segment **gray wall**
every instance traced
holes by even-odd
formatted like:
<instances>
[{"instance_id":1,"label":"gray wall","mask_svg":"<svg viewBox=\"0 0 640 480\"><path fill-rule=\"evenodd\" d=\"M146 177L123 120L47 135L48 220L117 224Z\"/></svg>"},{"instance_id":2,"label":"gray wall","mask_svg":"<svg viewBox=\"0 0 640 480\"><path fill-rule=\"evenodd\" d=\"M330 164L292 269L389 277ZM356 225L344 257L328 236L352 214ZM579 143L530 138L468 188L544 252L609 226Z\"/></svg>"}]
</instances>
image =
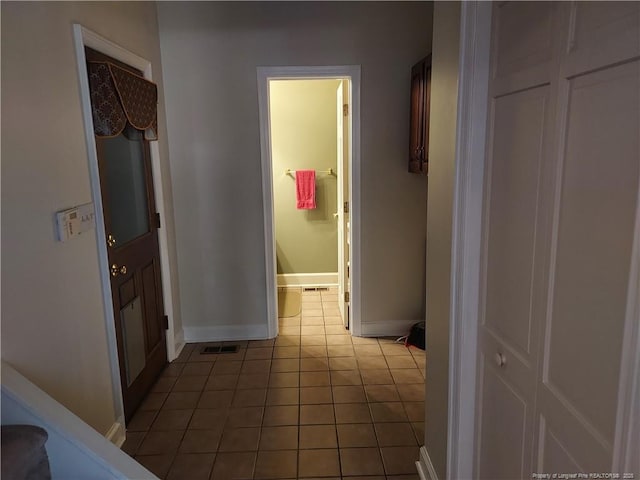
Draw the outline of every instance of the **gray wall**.
<instances>
[{"instance_id":1,"label":"gray wall","mask_svg":"<svg viewBox=\"0 0 640 480\"><path fill-rule=\"evenodd\" d=\"M73 2L1 2L2 112L1 182L2 188L2 358L33 382L100 432L107 433L115 419L95 230L64 243L55 241L54 212L92 200L76 61L71 24L77 22L151 61L160 89L159 123L160 147L167 200L164 227L172 230L170 181L168 166L159 46L155 4L138 2L77 3ZM176 282L173 299L178 302Z\"/></svg>"},{"instance_id":2,"label":"gray wall","mask_svg":"<svg viewBox=\"0 0 640 480\"><path fill-rule=\"evenodd\" d=\"M266 325L265 265L256 66L357 64L362 66L361 116L362 199L362 315L363 323L422 319L424 312L425 179L407 173L410 67L431 50L432 3L419 2L159 2L158 7L161 45L166 89L171 167L175 202L182 315L185 327Z\"/></svg>"},{"instance_id":3,"label":"gray wall","mask_svg":"<svg viewBox=\"0 0 640 480\"><path fill-rule=\"evenodd\" d=\"M435 2L434 7L434 17L431 100L431 119L429 141L429 169L427 211L427 312L426 321L427 343L426 348L428 359L427 363L425 407L426 411L425 445L439 478L446 478L448 407L449 325L450 311L451 239L453 196L455 168L455 146L457 111L457 95L459 62L460 2Z\"/></svg>"}]
</instances>

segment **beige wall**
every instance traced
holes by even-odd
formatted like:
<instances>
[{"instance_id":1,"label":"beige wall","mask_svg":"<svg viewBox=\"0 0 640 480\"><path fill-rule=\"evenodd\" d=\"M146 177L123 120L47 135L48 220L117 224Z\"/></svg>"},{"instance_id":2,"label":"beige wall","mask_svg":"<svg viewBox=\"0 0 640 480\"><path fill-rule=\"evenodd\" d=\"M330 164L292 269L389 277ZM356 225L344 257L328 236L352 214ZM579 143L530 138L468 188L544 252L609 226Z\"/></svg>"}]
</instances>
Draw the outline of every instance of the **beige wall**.
<instances>
[{"instance_id":1,"label":"beige wall","mask_svg":"<svg viewBox=\"0 0 640 480\"><path fill-rule=\"evenodd\" d=\"M275 230L278 274L337 272L337 222L333 215L337 210L337 177L319 172L331 168L337 170L337 115L336 92L341 80L279 80L270 82L270 116ZM285 169L297 170L316 169L316 210L296 210L295 174L285 175Z\"/></svg>"},{"instance_id":2,"label":"beige wall","mask_svg":"<svg viewBox=\"0 0 640 480\"><path fill-rule=\"evenodd\" d=\"M427 310L426 323L427 341L426 350L428 354L425 403L426 413L425 444L439 478L446 478L448 406L449 322L452 208L455 168L455 149L460 19L460 4L456 2L435 2L434 7L431 102L429 145L429 167L427 213L427 251L426 256Z\"/></svg>"},{"instance_id":3,"label":"beige wall","mask_svg":"<svg viewBox=\"0 0 640 480\"><path fill-rule=\"evenodd\" d=\"M100 432L106 433L116 420L109 363L95 230L62 244L55 240L54 212L92 200L72 28L74 21L152 61L156 81L160 82L159 130L167 214L163 227L173 229L160 58L155 5L151 3L1 2L2 118L1 174L2 192L2 358Z\"/></svg>"},{"instance_id":4,"label":"beige wall","mask_svg":"<svg viewBox=\"0 0 640 480\"><path fill-rule=\"evenodd\" d=\"M431 50L432 3L428 2L159 2L158 7L168 115L169 140L175 204L183 320L185 327L234 326L266 326L264 227L256 66L317 65L362 65L361 110L362 205L361 226L362 319L364 323L418 321L424 317L424 260L426 191L424 177L407 173L410 67Z\"/></svg>"}]
</instances>

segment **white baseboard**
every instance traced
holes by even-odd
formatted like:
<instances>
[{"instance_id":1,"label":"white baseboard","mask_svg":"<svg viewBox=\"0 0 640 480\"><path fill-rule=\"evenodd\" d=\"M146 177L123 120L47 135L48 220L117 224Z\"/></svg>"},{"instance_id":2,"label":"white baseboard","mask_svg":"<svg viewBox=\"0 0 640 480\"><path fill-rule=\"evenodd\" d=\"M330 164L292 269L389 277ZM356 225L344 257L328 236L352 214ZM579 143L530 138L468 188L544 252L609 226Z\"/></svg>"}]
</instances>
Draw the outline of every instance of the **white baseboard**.
<instances>
[{"instance_id":1,"label":"white baseboard","mask_svg":"<svg viewBox=\"0 0 640 480\"><path fill-rule=\"evenodd\" d=\"M126 434L124 426L124 419L121 418L113 424L105 436L106 438L119 448L121 448L124 443L126 439Z\"/></svg>"},{"instance_id":2,"label":"white baseboard","mask_svg":"<svg viewBox=\"0 0 640 480\"><path fill-rule=\"evenodd\" d=\"M202 327L184 327L184 340L188 343L235 340L242 340L265 339L269 338L267 324L237 325L210 326Z\"/></svg>"},{"instance_id":3,"label":"white baseboard","mask_svg":"<svg viewBox=\"0 0 640 480\"><path fill-rule=\"evenodd\" d=\"M401 336L408 335L412 325L419 322L419 320L387 320L389 321L377 322L361 322L360 336L366 337L383 336Z\"/></svg>"},{"instance_id":4,"label":"white baseboard","mask_svg":"<svg viewBox=\"0 0 640 480\"><path fill-rule=\"evenodd\" d=\"M418 471L418 474L421 480L438 480L437 474L429 456L425 446L420 447L420 459L416 463L416 467Z\"/></svg>"},{"instance_id":5,"label":"white baseboard","mask_svg":"<svg viewBox=\"0 0 640 480\"><path fill-rule=\"evenodd\" d=\"M277 281L278 287L295 286L303 287L318 286L338 286L338 272L334 273L311 273L289 274L277 274Z\"/></svg>"},{"instance_id":6,"label":"white baseboard","mask_svg":"<svg viewBox=\"0 0 640 480\"><path fill-rule=\"evenodd\" d=\"M179 332L175 335L174 341L175 349L175 358L169 360L169 361L173 361L176 358L178 358L184 347L186 343L185 340L185 336L184 329L181 328Z\"/></svg>"}]
</instances>

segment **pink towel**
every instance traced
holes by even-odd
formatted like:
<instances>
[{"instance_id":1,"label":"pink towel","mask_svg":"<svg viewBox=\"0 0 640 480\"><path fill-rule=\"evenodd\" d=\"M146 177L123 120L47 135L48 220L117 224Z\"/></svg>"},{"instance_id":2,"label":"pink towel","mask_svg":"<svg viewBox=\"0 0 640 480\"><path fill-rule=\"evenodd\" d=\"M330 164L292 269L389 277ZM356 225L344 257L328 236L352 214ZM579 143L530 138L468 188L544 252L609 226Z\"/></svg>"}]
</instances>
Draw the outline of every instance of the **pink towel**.
<instances>
[{"instance_id":1,"label":"pink towel","mask_svg":"<svg viewBox=\"0 0 640 480\"><path fill-rule=\"evenodd\" d=\"M316 209L315 182L315 170L296 170L296 191L297 209Z\"/></svg>"}]
</instances>

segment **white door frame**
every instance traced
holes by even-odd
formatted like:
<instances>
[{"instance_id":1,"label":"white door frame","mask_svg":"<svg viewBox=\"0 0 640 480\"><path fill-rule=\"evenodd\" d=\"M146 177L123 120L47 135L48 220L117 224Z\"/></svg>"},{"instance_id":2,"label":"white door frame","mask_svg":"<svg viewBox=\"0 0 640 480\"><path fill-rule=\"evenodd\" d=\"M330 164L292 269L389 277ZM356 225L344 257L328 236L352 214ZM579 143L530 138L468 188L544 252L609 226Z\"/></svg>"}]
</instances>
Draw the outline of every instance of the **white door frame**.
<instances>
[{"instance_id":1,"label":"white door frame","mask_svg":"<svg viewBox=\"0 0 640 480\"><path fill-rule=\"evenodd\" d=\"M257 67L258 94L259 106L264 224L268 335L270 339L278 335L276 260L274 219L273 210L271 141L269 119L269 80L292 79L348 78L350 87L349 99L352 110L350 117L350 151L349 174L350 236L351 253L350 260L351 286L350 299L351 321L350 330L352 335L361 335L360 306L360 181L361 177L360 152L360 65L347 65L345 66L289 66Z\"/></svg>"},{"instance_id":2,"label":"white door frame","mask_svg":"<svg viewBox=\"0 0 640 480\"><path fill-rule=\"evenodd\" d=\"M461 6L459 79L458 96L452 246L448 424L447 467L447 479L474 478L477 354L478 327L480 308L479 294L486 130L487 117L492 3L488 2L463 2ZM640 328L638 321L640 314L640 198L639 193L629 284L618 398L618 407L612 472L631 472L640 470L640 455L636 452L640 437ZM422 447L419 469L425 478L437 479L426 450Z\"/></svg>"},{"instance_id":3,"label":"white door frame","mask_svg":"<svg viewBox=\"0 0 640 480\"><path fill-rule=\"evenodd\" d=\"M107 337L114 407L117 421L123 429L125 422L118 356L107 247L101 192L89 87L84 46L88 47L112 57L142 71L146 79L152 80L152 71L151 62L135 54L78 24L73 24L73 32L80 90L92 196L95 212L96 236L98 256ZM158 233L162 286L165 313L169 319L166 335L168 361L174 360L179 353L176 347L174 324L174 307L171 292L171 272L169 256L167 228L159 228ZM151 141L150 148L156 208L161 218L165 218L159 148L157 141Z\"/></svg>"}]
</instances>

